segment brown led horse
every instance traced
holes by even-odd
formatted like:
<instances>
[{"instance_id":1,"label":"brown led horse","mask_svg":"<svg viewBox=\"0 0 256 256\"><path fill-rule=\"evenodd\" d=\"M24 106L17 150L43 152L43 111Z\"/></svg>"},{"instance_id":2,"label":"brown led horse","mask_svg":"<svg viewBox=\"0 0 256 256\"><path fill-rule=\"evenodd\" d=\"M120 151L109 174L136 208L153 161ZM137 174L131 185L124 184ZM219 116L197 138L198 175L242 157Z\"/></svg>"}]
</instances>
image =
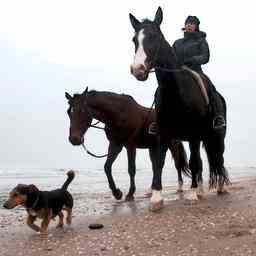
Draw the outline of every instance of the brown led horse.
<instances>
[{"instance_id":1,"label":"brown led horse","mask_svg":"<svg viewBox=\"0 0 256 256\"><path fill-rule=\"evenodd\" d=\"M72 96L66 92L65 96L68 99L69 107L67 111L70 119L70 128L69 141L74 145L81 145L84 141L84 136L86 132L91 125L93 119L98 120L105 124L105 133L109 141L108 154L104 168L113 196L119 201L122 197L122 191L116 187L112 174L112 165L124 146L127 150L128 162L128 171L130 178L130 188L125 200L134 200L134 193L136 189L135 184L135 177L136 167L135 163L136 153L136 148L148 148L153 170L157 168L158 163L156 158L159 141L159 137L148 133L148 127L155 119L155 113L154 109L149 109L138 104L131 96L109 92L99 91L89 91L87 89L81 94L75 94ZM173 157L178 174L179 190L182 190L183 179L182 174L190 175L188 166L186 153L182 143L176 140L169 140L163 150L161 162L161 167L163 167L167 150L169 148Z\"/></svg>"}]
</instances>

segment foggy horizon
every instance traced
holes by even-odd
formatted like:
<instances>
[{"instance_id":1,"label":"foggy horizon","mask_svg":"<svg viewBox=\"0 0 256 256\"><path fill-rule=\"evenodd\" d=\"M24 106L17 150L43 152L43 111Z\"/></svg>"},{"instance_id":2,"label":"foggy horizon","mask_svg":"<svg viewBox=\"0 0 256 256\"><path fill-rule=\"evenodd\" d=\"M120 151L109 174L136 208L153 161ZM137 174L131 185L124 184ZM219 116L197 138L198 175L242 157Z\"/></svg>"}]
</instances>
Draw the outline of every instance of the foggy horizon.
<instances>
[{"instance_id":1,"label":"foggy horizon","mask_svg":"<svg viewBox=\"0 0 256 256\"><path fill-rule=\"evenodd\" d=\"M66 111L68 106L64 91L71 93L81 93L85 88L129 94L141 105L150 106L157 86L155 75L151 74L147 82L139 82L130 73L129 67L134 55L132 39L134 32L128 17L129 11L140 20L144 18L153 19L158 6L163 8L163 22L161 29L165 37L171 44L178 38L182 37L181 28L187 15L195 15L199 17L201 30L206 32L211 54L210 63L201 66L227 101L228 126L227 131L225 157L225 165L256 166L254 151L256 147L254 131L256 127L253 114L255 108L256 82L255 76L256 42L255 36L251 30L254 4L247 1L236 3L227 0L220 9L217 4L198 1L189 7L185 0L173 5L167 1L140 1L102 3L98 1L87 4L81 1L75 1L69 4L57 1L53 3L49 1L39 4L30 1L14 2L3 2L0 15L1 93L1 135L0 168L83 168L98 169L103 168L105 159L95 159L84 153L81 147L74 147L68 141L69 121ZM96 154L106 154L108 145L104 132L90 129L86 136L86 146ZM152 168L147 150L137 150L137 168ZM113 167L118 169L127 167L126 153L124 149ZM165 167L174 167L169 153ZM232 10L228 9L232 3Z\"/></svg>"}]
</instances>

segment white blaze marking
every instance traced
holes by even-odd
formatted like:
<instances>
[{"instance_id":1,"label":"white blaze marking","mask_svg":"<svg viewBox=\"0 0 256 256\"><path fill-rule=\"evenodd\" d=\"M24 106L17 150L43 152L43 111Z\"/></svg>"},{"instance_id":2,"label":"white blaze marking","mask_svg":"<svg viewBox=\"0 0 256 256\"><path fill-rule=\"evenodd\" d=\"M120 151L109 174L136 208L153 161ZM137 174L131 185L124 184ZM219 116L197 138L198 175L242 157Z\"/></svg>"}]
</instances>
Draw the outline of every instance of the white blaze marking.
<instances>
[{"instance_id":1,"label":"white blaze marking","mask_svg":"<svg viewBox=\"0 0 256 256\"><path fill-rule=\"evenodd\" d=\"M143 40L145 37L144 33L144 29L143 29L139 32L138 37L138 48L135 55L134 60L134 68L139 67L137 66L141 65L145 66L145 61L147 57L144 50L143 45Z\"/></svg>"}]
</instances>

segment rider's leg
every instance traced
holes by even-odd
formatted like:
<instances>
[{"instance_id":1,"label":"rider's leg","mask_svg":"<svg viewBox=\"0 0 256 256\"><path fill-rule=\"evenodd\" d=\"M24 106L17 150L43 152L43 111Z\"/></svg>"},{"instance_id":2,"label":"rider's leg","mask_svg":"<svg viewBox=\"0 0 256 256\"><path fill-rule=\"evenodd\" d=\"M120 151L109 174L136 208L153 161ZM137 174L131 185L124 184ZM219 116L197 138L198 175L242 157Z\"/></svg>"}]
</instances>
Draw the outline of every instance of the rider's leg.
<instances>
[{"instance_id":1,"label":"rider's leg","mask_svg":"<svg viewBox=\"0 0 256 256\"><path fill-rule=\"evenodd\" d=\"M206 79L207 79L208 85L208 90L210 105L211 109L212 121L213 128L216 130L224 128L226 125L225 117L223 111L223 107L221 103L218 99L217 94L218 94L215 87L209 78L204 74L203 74Z\"/></svg>"},{"instance_id":2,"label":"rider's leg","mask_svg":"<svg viewBox=\"0 0 256 256\"><path fill-rule=\"evenodd\" d=\"M158 133L158 129L156 121L154 122L153 122L149 125L148 129L148 133L154 135L156 135ZM154 96L155 104L158 104L159 102L160 97L159 92L159 88L157 88L157 89Z\"/></svg>"}]
</instances>

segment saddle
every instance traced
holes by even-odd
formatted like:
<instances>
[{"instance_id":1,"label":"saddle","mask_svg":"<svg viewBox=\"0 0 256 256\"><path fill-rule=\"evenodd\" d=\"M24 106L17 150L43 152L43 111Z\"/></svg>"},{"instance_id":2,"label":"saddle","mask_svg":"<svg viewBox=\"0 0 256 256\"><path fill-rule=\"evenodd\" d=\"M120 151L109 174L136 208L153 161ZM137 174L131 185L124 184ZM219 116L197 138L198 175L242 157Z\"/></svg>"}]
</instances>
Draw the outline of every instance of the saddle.
<instances>
[{"instance_id":1,"label":"saddle","mask_svg":"<svg viewBox=\"0 0 256 256\"><path fill-rule=\"evenodd\" d=\"M209 105L209 98L207 90L208 85L207 80L198 73L195 71L184 65L183 67L182 65L182 69L185 70L189 71L192 76L197 83L199 87L203 97L205 101L207 106Z\"/></svg>"}]
</instances>

